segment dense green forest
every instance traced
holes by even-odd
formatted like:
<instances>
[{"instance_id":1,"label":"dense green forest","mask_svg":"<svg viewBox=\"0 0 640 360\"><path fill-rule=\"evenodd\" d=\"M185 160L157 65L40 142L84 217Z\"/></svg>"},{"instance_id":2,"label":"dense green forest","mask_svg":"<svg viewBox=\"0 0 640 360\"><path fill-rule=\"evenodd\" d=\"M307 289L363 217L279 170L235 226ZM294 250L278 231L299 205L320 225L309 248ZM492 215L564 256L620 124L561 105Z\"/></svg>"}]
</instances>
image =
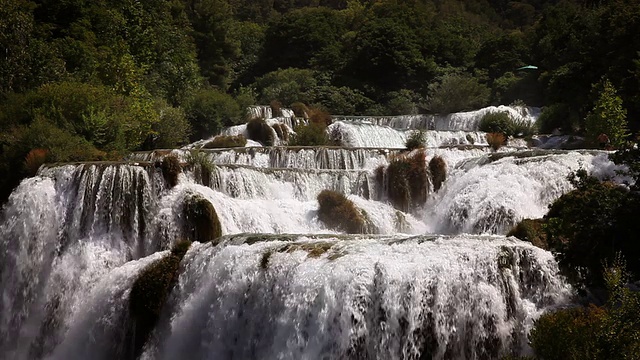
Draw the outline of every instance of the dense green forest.
<instances>
[{"instance_id":1,"label":"dense green forest","mask_svg":"<svg viewBox=\"0 0 640 360\"><path fill-rule=\"evenodd\" d=\"M286 107L297 101L338 114L368 114L443 113L472 109L491 104L507 104L517 101L545 107L540 130L547 133L558 127L565 132L584 132L585 120L598 98L595 88L605 80L622 101L632 131L640 129L640 2L629 0L592 1L418 0L401 1L383 0L97 0L0 0L0 170L0 200L4 200L20 179L34 172L40 161L116 159L131 150L170 147L213 134L222 127L244 121L243 110L248 104L278 102ZM536 65L537 70L516 70L525 65Z\"/></svg>"}]
</instances>

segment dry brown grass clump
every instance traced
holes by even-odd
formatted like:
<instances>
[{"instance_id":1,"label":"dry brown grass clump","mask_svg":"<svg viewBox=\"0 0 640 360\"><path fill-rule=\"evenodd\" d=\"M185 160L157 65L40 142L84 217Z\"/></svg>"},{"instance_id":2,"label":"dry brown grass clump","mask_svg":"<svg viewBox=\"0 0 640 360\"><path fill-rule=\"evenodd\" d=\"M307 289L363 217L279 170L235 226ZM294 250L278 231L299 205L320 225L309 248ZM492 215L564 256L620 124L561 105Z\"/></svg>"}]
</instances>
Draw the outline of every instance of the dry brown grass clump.
<instances>
[{"instance_id":1,"label":"dry brown grass clump","mask_svg":"<svg viewBox=\"0 0 640 360\"><path fill-rule=\"evenodd\" d=\"M326 126L330 125L332 122L332 118L330 114L325 110L320 108L310 108L309 111L309 121L312 123L319 124L323 124Z\"/></svg>"},{"instance_id":2,"label":"dry brown grass clump","mask_svg":"<svg viewBox=\"0 0 640 360\"><path fill-rule=\"evenodd\" d=\"M506 138L504 134L500 133L487 133L486 136L487 141L490 146L493 150L497 150L501 147L506 143Z\"/></svg>"},{"instance_id":3,"label":"dry brown grass clump","mask_svg":"<svg viewBox=\"0 0 640 360\"><path fill-rule=\"evenodd\" d=\"M407 212L412 208L418 207L426 202L428 193L429 183L426 160L424 151L417 151L412 155L400 155L392 158L387 168L388 197L395 208Z\"/></svg>"},{"instance_id":4,"label":"dry brown grass clump","mask_svg":"<svg viewBox=\"0 0 640 360\"><path fill-rule=\"evenodd\" d=\"M447 169L446 164L443 158L439 156L434 156L429 163L429 170L431 178L433 185L434 191L438 191L446 179L446 173Z\"/></svg>"},{"instance_id":5,"label":"dry brown grass clump","mask_svg":"<svg viewBox=\"0 0 640 360\"><path fill-rule=\"evenodd\" d=\"M48 153L47 149L32 149L25 158L24 165L27 172L29 176L35 176L37 172L41 165L45 163Z\"/></svg>"},{"instance_id":6,"label":"dry brown grass clump","mask_svg":"<svg viewBox=\"0 0 640 360\"><path fill-rule=\"evenodd\" d=\"M521 240L530 242L534 245L541 248L549 250L549 247L547 241L547 237L546 233L544 229L545 219L524 219L514 227L506 236L514 236Z\"/></svg>"},{"instance_id":7,"label":"dry brown grass clump","mask_svg":"<svg viewBox=\"0 0 640 360\"><path fill-rule=\"evenodd\" d=\"M371 227L370 222L365 213L355 206L355 204L340 193L330 190L323 190L317 197L320 206L318 212L319 220L330 228L352 234L363 233L368 233Z\"/></svg>"},{"instance_id":8,"label":"dry brown grass clump","mask_svg":"<svg viewBox=\"0 0 640 360\"><path fill-rule=\"evenodd\" d=\"M242 135L233 136L231 135L220 135L215 137L209 142L204 145L204 148L208 149L219 148L224 148L243 147L247 144L247 139Z\"/></svg>"},{"instance_id":9,"label":"dry brown grass clump","mask_svg":"<svg viewBox=\"0 0 640 360\"><path fill-rule=\"evenodd\" d=\"M285 142L289 140L289 134L288 129L286 125L279 123L275 123L277 124L272 125L272 127L275 131L280 140L285 141Z\"/></svg>"},{"instance_id":10,"label":"dry brown grass clump","mask_svg":"<svg viewBox=\"0 0 640 360\"><path fill-rule=\"evenodd\" d=\"M266 122L264 119L259 118L255 118L250 120L247 124L247 131L250 139L256 141L260 142L263 146L274 146L275 138L273 130Z\"/></svg>"},{"instance_id":11,"label":"dry brown grass clump","mask_svg":"<svg viewBox=\"0 0 640 360\"><path fill-rule=\"evenodd\" d=\"M272 110L272 116L275 117L281 116L282 114L281 109L282 111L282 104L280 101L276 100L272 100L270 103L270 106Z\"/></svg>"},{"instance_id":12,"label":"dry brown grass clump","mask_svg":"<svg viewBox=\"0 0 640 360\"><path fill-rule=\"evenodd\" d=\"M309 114L309 109L304 103L300 102L295 102L290 105L290 106L296 117L305 118L307 118Z\"/></svg>"}]
</instances>

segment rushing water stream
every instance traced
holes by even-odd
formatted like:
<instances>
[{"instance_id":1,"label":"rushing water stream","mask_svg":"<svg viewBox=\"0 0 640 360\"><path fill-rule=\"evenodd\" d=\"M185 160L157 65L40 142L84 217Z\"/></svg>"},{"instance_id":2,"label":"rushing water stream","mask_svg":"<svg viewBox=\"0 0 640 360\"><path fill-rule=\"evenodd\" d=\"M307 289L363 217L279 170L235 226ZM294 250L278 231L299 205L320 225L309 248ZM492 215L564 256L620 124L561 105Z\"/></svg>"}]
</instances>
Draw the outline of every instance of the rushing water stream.
<instances>
[{"instance_id":1,"label":"rushing water stream","mask_svg":"<svg viewBox=\"0 0 640 360\"><path fill-rule=\"evenodd\" d=\"M568 303L572 291L560 276L552 254L504 234L521 219L542 217L551 202L572 188L565 176L581 167L600 177L614 176L616 168L602 151L525 151L508 147L491 153L477 124L481 115L496 108L440 117L339 118L332 126L346 147L265 147L207 150L201 152L215 167L206 187L192 171L185 170L171 189L154 163L170 152L186 162L190 149L133 153L126 162L73 164L42 167L37 176L23 181L3 208L0 229L0 359L135 359L131 338L136 329L128 303L133 283L146 267L165 256L176 241L185 237L184 199L195 194L214 205L224 235L219 244L194 243L181 261L174 284L156 326L138 357L144 359L490 359L509 354L528 354L527 335L535 319L545 310ZM387 201L386 190L376 179L376 169L389 163L404 145L407 131L426 129L427 161L437 154L447 162L448 178L438 192L431 191L425 204L409 212L398 211ZM317 195L326 188L343 193L368 215L378 234L344 235L328 228L317 218ZM535 122L536 109L505 108L528 119ZM270 108L254 107L255 115L271 117ZM287 111L281 115L294 127Z\"/></svg>"}]
</instances>

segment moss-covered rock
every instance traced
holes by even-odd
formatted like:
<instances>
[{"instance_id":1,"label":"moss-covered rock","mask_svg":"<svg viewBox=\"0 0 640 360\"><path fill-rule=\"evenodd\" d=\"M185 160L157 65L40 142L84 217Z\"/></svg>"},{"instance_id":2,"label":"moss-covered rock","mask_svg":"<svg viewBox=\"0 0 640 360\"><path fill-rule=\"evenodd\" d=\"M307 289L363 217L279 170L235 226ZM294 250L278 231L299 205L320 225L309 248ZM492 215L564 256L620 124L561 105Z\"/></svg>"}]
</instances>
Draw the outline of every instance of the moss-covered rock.
<instances>
[{"instance_id":1,"label":"moss-covered rock","mask_svg":"<svg viewBox=\"0 0 640 360\"><path fill-rule=\"evenodd\" d=\"M424 151L417 151L411 155L402 155L392 158L387 168L386 175L388 196L393 206L397 209L407 212L411 209L419 206L425 203L428 195L429 181L426 161Z\"/></svg>"},{"instance_id":2,"label":"moss-covered rock","mask_svg":"<svg viewBox=\"0 0 640 360\"><path fill-rule=\"evenodd\" d=\"M524 219L514 227L507 235L516 237L521 240L530 242L534 245L541 248L545 249L549 249L547 241L547 236L544 228L545 220L543 219Z\"/></svg>"},{"instance_id":3,"label":"moss-covered rock","mask_svg":"<svg viewBox=\"0 0 640 360\"><path fill-rule=\"evenodd\" d=\"M429 163L429 173L430 173L434 191L438 191L446 179L446 175L447 167L445 162L443 158L439 156L434 156Z\"/></svg>"},{"instance_id":4,"label":"moss-covered rock","mask_svg":"<svg viewBox=\"0 0 640 360\"><path fill-rule=\"evenodd\" d=\"M187 157L187 166L190 171L192 171L196 181L205 186L210 187L211 183L212 174L215 169L215 166L209 158L202 152L197 150L189 153Z\"/></svg>"},{"instance_id":5,"label":"moss-covered rock","mask_svg":"<svg viewBox=\"0 0 640 360\"><path fill-rule=\"evenodd\" d=\"M182 170L182 168L179 159L174 155L168 155L163 158L160 164L163 176L165 180L170 187L174 187L178 182L178 177Z\"/></svg>"},{"instance_id":6,"label":"moss-covered rock","mask_svg":"<svg viewBox=\"0 0 640 360\"><path fill-rule=\"evenodd\" d=\"M219 135L214 138L209 142L204 145L204 148L208 149L219 148L224 148L243 147L247 144L247 139L242 135L233 136L231 135Z\"/></svg>"},{"instance_id":7,"label":"moss-covered rock","mask_svg":"<svg viewBox=\"0 0 640 360\"><path fill-rule=\"evenodd\" d=\"M162 309L173 287L177 280L180 262L188 249L191 243L187 241L182 241L177 243L168 256L154 262L145 268L135 281L132 287L129 298L129 306L131 318L133 322L133 347L136 359L140 354L151 333L157 324Z\"/></svg>"},{"instance_id":8,"label":"moss-covered rock","mask_svg":"<svg viewBox=\"0 0 640 360\"><path fill-rule=\"evenodd\" d=\"M355 204L343 195L337 192L329 190L323 190L317 198L319 204L318 217L324 224L330 228L352 234L363 233L370 233L375 232L372 224L365 212L355 206Z\"/></svg>"},{"instance_id":9,"label":"moss-covered rock","mask_svg":"<svg viewBox=\"0 0 640 360\"><path fill-rule=\"evenodd\" d=\"M217 239L222 235L221 225L213 204L203 197L195 194L186 198L184 202L184 212L187 228L186 230L187 234L192 241L205 242L211 241Z\"/></svg>"},{"instance_id":10,"label":"moss-covered rock","mask_svg":"<svg viewBox=\"0 0 640 360\"><path fill-rule=\"evenodd\" d=\"M252 140L260 142L263 146L273 146L275 141L274 130L268 125L264 119L259 118L255 118L250 120L247 124L247 130L249 138Z\"/></svg>"}]
</instances>

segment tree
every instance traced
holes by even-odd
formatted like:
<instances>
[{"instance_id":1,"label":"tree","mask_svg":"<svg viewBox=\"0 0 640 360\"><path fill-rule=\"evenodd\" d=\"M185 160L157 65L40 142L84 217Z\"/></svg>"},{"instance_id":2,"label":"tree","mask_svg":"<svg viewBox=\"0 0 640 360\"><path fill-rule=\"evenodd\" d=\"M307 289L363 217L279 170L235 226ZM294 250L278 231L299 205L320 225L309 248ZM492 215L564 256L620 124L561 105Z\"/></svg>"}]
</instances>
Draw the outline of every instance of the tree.
<instances>
[{"instance_id":1,"label":"tree","mask_svg":"<svg viewBox=\"0 0 640 360\"><path fill-rule=\"evenodd\" d=\"M600 83L593 86L593 91L598 93L598 98L586 119L585 129L590 140L595 142L600 134L607 134L612 146L619 147L624 144L627 133L626 111L622 106L622 100L617 94L616 90L609 80L605 78Z\"/></svg>"}]
</instances>

